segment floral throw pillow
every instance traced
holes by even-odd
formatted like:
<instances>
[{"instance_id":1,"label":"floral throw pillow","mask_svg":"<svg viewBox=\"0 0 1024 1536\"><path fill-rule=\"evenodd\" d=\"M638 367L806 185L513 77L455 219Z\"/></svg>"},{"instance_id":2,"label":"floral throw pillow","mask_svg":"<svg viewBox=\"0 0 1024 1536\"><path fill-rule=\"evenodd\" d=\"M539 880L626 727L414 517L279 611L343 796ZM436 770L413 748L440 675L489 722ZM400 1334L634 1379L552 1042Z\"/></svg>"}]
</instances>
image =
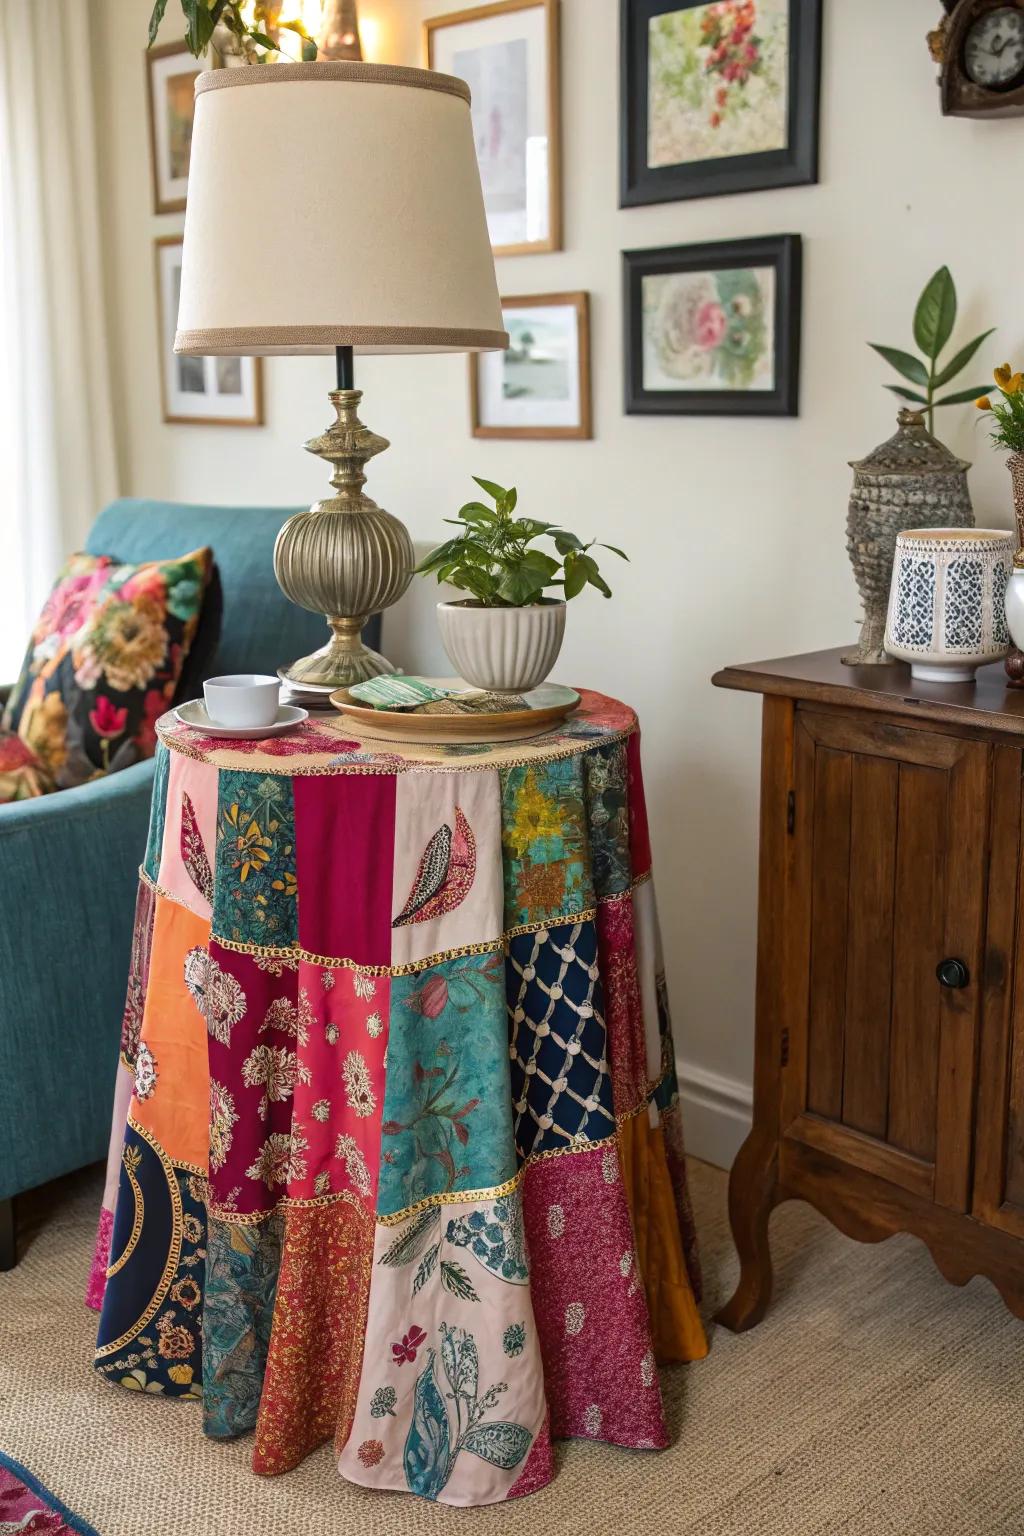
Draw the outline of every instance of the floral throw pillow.
<instances>
[{"instance_id":1,"label":"floral throw pillow","mask_svg":"<svg viewBox=\"0 0 1024 1536\"><path fill-rule=\"evenodd\" d=\"M212 566L212 551L205 547L173 560L125 566L107 557L74 554L62 571L38 620L4 720L52 776L58 788L74 786L153 755L156 742L155 723L173 699L195 631Z\"/></svg>"},{"instance_id":2,"label":"floral throw pillow","mask_svg":"<svg viewBox=\"0 0 1024 1536\"><path fill-rule=\"evenodd\" d=\"M52 778L36 757L15 732L0 728L0 804L34 798L55 789Z\"/></svg>"}]
</instances>

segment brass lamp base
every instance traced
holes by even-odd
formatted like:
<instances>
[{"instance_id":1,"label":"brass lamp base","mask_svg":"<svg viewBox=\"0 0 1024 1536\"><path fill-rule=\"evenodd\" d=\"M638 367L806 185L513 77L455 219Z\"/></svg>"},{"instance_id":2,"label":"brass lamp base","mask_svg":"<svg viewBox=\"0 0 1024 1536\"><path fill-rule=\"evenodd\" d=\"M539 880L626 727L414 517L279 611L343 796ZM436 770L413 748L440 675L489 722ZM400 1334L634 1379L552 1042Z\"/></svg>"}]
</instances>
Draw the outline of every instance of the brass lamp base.
<instances>
[{"instance_id":1,"label":"brass lamp base","mask_svg":"<svg viewBox=\"0 0 1024 1536\"><path fill-rule=\"evenodd\" d=\"M361 630L368 616L350 618L328 618L328 624L333 632L331 640L322 648L282 669L279 675L299 689L303 688L327 693L347 688L376 676L396 672L397 668L383 656L365 645L361 639Z\"/></svg>"},{"instance_id":2,"label":"brass lamp base","mask_svg":"<svg viewBox=\"0 0 1024 1536\"><path fill-rule=\"evenodd\" d=\"M356 414L362 391L342 387L329 393L338 418L323 434L304 444L307 450L322 457L335 467L330 481L338 494L292 516L280 529L274 551L275 575L286 596L301 607L323 614L333 636L323 648L284 667L279 675L300 689L331 692L397 669L386 658L364 645L360 632L369 615L394 604L407 588L415 562L413 543L404 525L363 493L365 462L388 447L388 441L366 429Z\"/></svg>"}]
</instances>

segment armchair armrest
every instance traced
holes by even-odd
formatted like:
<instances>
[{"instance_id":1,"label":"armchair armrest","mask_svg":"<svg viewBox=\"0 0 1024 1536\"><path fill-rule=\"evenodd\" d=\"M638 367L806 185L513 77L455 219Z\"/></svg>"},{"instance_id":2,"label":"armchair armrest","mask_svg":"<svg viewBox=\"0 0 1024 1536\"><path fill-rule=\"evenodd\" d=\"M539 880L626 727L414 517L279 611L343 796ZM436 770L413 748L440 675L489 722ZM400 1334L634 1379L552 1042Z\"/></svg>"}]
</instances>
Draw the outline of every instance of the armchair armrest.
<instances>
[{"instance_id":1,"label":"armchair armrest","mask_svg":"<svg viewBox=\"0 0 1024 1536\"><path fill-rule=\"evenodd\" d=\"M0 806L0 1200L100 1158L105 1151L131 943L138 868L145 854L154 763L147 761L82 786Z\"/></svg>"}]
</instances>

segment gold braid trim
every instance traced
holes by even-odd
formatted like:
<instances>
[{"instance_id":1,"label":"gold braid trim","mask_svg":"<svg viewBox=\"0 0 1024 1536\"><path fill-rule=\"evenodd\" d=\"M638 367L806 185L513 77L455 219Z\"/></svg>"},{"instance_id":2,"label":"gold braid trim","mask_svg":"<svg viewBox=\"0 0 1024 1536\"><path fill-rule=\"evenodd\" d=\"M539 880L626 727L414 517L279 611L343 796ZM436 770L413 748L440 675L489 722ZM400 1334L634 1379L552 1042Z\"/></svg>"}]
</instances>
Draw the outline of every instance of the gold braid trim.
<instances>
[{"instance_id":1,"label":"gold braid trim","mask_svg":"<svg viewBox=\"0 0 1024 1536\"><path fill-rule=\"evenodd\" d=\"M569 1142L566 1146L548 1149L530 1154L522 1163L515 1174L499 1185L467 1190L448 1191L427 1196L395 1213L375 1215L376 1224L388 1227L399 1225L428 1208L436 1206L479 1203L500 1198L518 1189L532 1165L554 1159L617 1147L622 1127L647 1109L653 1095L667 1074L663 1073L661 1078L650 1082L643 1098L631 1109L616 1116L616 1132L606 1137L592 1140L580 1139ZM221 1221L238 1225L258 1225L272 1218L278 1212L294 1208L323 1207L345 1200L365 1211L366 1207L349 1191L340 1191L329 1195L307 1198L281 1197L272 1208L261 1212L239 1213L217 1207L208 1202L208 1215Z\"/></svg>"},{"instance_id":2,"label":"gold braid trim","mask_svg":"<svg viewBox=\"0 0 1024 1536\"><path fill-rule=\"evenodd\" d=\"M326 761L322 764L296 763L294 759L269 757L258 764L216 762L213 755L219 752L230 754L230 746L199 751L181 735L188 728L156 726L159 739L169 750L224 771L260 774L272 773L281 777L326 777L357 774L380 776L409 772L452 773L492 771L536 765L582 755L593 748L619 744L638 732L640 724L635 720L630 726L606 734L574 738L571 742L523 757L478 761L461 757L453 760L401 759L391 753L389 761L376 764L358 762L349 764ZM339 736L339 755L342 741L359 740L359 749L371 752L380 747L385 753L389 745L407 746L406 738L391 740L382 737L360 740L354 731L350 736ZM492 743L496 748L501 749L501 743Z\"/></svg>"},{"instance_id":3,"label":"gold braid trim","mask_svg":"<svg viewBox=\"0 0 1024 1536\"><path fill-rule=\"evenodd\" d=\"M167 1260L153 1296L143 1313L131 1327L117 1339L96 1349L96 1361L115 1353L138 1336L139 1332L150 1323L165 1299L178 1265L182 1238L182 1201L173 1165L151 1133L134 1122L129 1115L127 1123L135 1133L148 1143L160 1161L168 1186L172 1209L171 1236ZM177 1166L192 1167L186 1164Z\"/></svg>"},{"instance_id":4,"label":"gold braid trim","mask_svg":"<svg viewBox=\"0 0 1024 1536\"><path fill-rule=\"evenodd\" d=\"M629 895L652 877L650 871L635 877L624 890L597 898L597 905L563 916L510 927L499 937L438 952L416 961L392 966L372 966L359 964L350 958L320 954L297 946L267 946L238 941L211 932L210 939L226 950L267 959L280 959L291 969L301 961L323 968L350 970L358 974L374 977L415 975L421 971L454 959L493 953L508 953L508 941L515 937L556 927L596 920L600 908ZM139 878L155 895L176 903L196 916L203 917L179 896L159 884L140 866Z\"/></svg>"},{"instance_id":5,"label":"gold braid trim","mask_svg":"<svg viewBox=\"0 0 1024 1536\"><path fill-rule=\"evenodd\" d=\"M128 1241L120 1257L106 1269L106 1278L109 1279L120 1271L129 1260L137 1245L141 1234L144 1217L144 1197L140 1186L135 1176L142 1155L135 1149L123 1147L121 1159L126 1175L133 1193L134 1203L133 1225Z\"/></svg>"}]
</instances>

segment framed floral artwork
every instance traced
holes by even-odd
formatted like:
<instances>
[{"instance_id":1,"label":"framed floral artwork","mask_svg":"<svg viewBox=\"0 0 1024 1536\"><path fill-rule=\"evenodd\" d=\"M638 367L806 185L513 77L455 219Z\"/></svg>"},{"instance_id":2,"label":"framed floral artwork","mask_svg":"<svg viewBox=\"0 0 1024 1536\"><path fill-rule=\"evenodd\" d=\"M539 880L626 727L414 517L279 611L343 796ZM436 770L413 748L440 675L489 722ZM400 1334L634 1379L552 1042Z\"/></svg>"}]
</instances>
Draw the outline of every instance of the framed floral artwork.
<instances>
[{"instance_id":1,"label":"framed floral artwork","mask_svg":"<svg viewBox=\"0 0 1024 1536\"><path fill-rule=\"evenodd\" d=\"M210 63L193 57L183 41L147 50L145 54L147 75L149 131L154 207L154 212L158 214L185 210L194 109L194 83L197 74L211 67Z\"/></svg>"},{"instance_id":2,"label":"framed floral artwork","mask_svg":"<svg viewBox=\"0 0 1024 1536\"><path fill-rule=\"evenodd\" d=\"M628 206L817 182L822 0L620 0L620 206Z\"/></svg>"},{"instance_id":3,"label":"framed floral artwork","mask_svg":"<svg viewBox=\"0 0 1024 1536\"><path fill-rule=\"evenodd\" d=\"M502 318L510 340L505 352L469 353L471 426L473 436L484 438L588 438L592 437L589 344L589 301L586 292L502 298Z\"/></svg>"},{"instance_id":4,"label":"framed floral artwork","mask_svg":"<svg viewBox=\"0 0 1024 1536\"><path fill-rule=\"evenodd\" d=\"M801 239L795 234L724 242L625 252L623 256L625 335L625 407L627 414L798 415L801 308Z\"/></svg>"},{"instance_id":5,"label":"framed floral artwork","mask_svg":"<svg viewBox=\"0 0 1024 1536\"><path fill-rule=\"evenodd\" d=\"M467 80L472 92L472 119L490 240L496 256L560 250L561 242L558 0L495 0L474 8L427 18L423 23L426 66Z\"/></svg>"},{"instance_id":6,"label":"framed floral artwork","mask_svg":"<svg viewBox=\"0 0 1024 1536\"><path fill-rule=\"evenodd\" d=\"M180 294L182 235L169 235L155 240L163 419L167 423L253 426L263 424L262 375L261 358L229 356L204 357L176 355L173 350Z\"/></svg>"}]
</instances>

